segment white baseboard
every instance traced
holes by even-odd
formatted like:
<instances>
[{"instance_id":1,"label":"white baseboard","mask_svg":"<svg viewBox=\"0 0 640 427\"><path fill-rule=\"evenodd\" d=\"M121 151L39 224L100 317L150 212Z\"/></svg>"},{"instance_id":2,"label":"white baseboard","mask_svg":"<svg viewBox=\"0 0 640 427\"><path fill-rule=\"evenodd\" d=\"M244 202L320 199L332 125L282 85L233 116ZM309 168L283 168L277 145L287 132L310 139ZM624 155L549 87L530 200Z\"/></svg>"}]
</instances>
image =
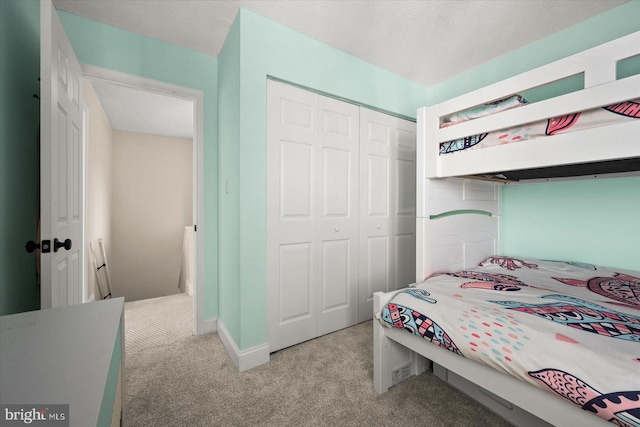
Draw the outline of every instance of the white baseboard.
<instances>
[{"instance_id":1,"label":"white baseboard","mask_svg":"<svg viewBox=\"0 0 640 427\"><path fill-rule=\"evenodd\" d=\"M218 318L212 318L210 319L206 319L201 322L196 328L196 335L203 335L211 333L217 332L218 325Z\"/></svg>"},{"instance_id":2,"label":"white baseboard","mask_svg":"<svg viewBox=\"0 0 640 427\"><path fill-rule=\"evenodd\" d=\"M262 344L244 350L240 350L222 322L223 321L218 320L218 334L224 345L236 368L241 372L248 370L266 363L270 361L269 348L267 344Z\"/></svg>"}]
</instances>

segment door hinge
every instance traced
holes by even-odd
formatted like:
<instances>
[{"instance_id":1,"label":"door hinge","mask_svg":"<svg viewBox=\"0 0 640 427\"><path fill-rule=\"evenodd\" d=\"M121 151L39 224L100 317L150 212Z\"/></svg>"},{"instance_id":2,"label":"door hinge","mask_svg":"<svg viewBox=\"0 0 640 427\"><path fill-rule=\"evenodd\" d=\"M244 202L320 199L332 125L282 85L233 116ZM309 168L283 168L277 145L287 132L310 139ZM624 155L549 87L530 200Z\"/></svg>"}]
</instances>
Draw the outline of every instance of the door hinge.
<instances>
[{"instance_id":1,"label":"door hinge","mask_svg":"<svg viewBox=\"0 0 640 427\"><path fill-rule=\"evenodd\" d=\"M197 226L194 224L193 228L194 226L194 232L198 231L197 230Z\"/></svg>"}]
</instances>

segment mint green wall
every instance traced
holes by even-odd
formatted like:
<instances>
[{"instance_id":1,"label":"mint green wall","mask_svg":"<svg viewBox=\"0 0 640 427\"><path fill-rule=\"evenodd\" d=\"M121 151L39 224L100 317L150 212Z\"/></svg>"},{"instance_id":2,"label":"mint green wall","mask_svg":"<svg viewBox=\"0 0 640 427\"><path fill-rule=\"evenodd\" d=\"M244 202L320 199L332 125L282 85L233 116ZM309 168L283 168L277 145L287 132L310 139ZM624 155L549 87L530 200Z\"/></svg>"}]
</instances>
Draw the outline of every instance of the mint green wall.
<instances>
[{"instance_id":1,"label":"mint green wall","mask_svg":"<svg viewBox=\"0 0 640 427\"><path fill-rule=\"evenodd\" d=\"M501 245L502 253L508 254L577 260L616 267L640 270L640 233L638 215L633 214L639 212L640 182L637 178L625 178L506 186L502 188ZM640 30L640 1L632 1L595 17L496 59L467 73L455 77L429 90L429 103L436 103L509 77L633 32ZM625 65L619 73L620 77L637 72L638 61L634 60Z\"/></svg>"},{"instance_id":2,"label":"mint green wall","mask_svg":"<svg viewBox=\"0 0 640 427\"><path fill-rule=\"evenodd\" d=\"M36 231L39 200L39 150L38 146L39 102L33 95L41 93L38 80L40 72L40 3L14 0L0 0L0 237L0 315L4 315L38 309L40 302L35 266L35 255L26 253L24 246L28 240L36 240Z\"/></svg>"},{"instance_id":3,"label":"mint green wall","mask_svg":"<svg viewBox=\"0 0 640 427\"><path fill-rule=\"evenodd\" d=\"M204 215L205 224L198 224L198 233L204 233L204 319L218 317L218 270L217 187L218 164L217 153L217 59L176 46L61 11L59 15L78 58L80 62L202 91L204 95Z\"/></svg>"},{"instance_id":4,"label":"mint green wall","mask_svg":"<svg viewBox=\"0 0 640 427\"><path fill-rule=\"evenodd\" d=\"M585 262L640 271L640 177L567 181L511 186L505 186L502 192L501 221L505 237L502 243L502 251L510 255Z\"/></svg>"},{"instance_id":5,"label":"mint green wall","mask_svg":"<svg viewBox=\"0 0 640 427\"><path fill-rule=\"evenodd\" d=\"M220 319L227 325L239 321L239 333L235 324L231 335L241 350L266 342L266 227L265 223L266 187L266 77L270 76L398 114L414 117L417 107L433 104L640 29L640 2L632 2L559 33L518 50L432 88L427 89L275 23L242 8L235 22L241 27L228 42L228 48L240 57L239 123L228 124L220 119L221 133L224 127L231 126L233 130L229 143L239 145L221 153L221 193L225 178L230 178L230 196L222 202L220 228L229 231L221 241L221 247L232 247L223 263L229 265L229 271L220 278L221 296L222 305L229 303L229 310L240 310L232 316L221 313ZM541 242L539 235L532 227L526 227L527 217L516 215L502 223L503 247L520 252L526 245L517 233L510 234L515 229L528 231L528 238ZM526 191L526 187L512 186L503 196L504 208L517 212L519 191ZM587 228L593 217L576 214L575 203L567 203L561 213L577 215L576 226L578 230ZM556 237L555 246L569 252L571 247ZM552 222L559 212L555 211L547 214L544 221ZM599 185L615 185L608 180ZM238 71L230 68L231 75Z\"/></svg>"},{"instance_id":6,"label":"mint green wall","mask_svg":"<svg viewBox=\"0 0 640 427\"><path fill-rule=\"evenodd\" d=\"M123 333L122 322L120 322L118 328L113 351L110 362L100 408L96 425L98 427L110 427L115 401L116 394L121 372L127 367L122 366L122 345ZM126 398L124 395L122 398Z\"/></svg>"},{"instance_id":7,"label":"mint green wall","mask_svg":"<svg viewBox=\"0 0 640 427\"><path fill-rule=\"evenodd\" d=\"M616 75L617 79L622 79L634 75L640 74L640 54L635 56L618 62L617 67L617 71Z\"/></svg>"},{"instance_id":8,"label":"mint green wall","mask_svg":"<svg viewBox=\"0 0 640 427\"><path fill-rule=\"evenodd\" d=\"M240 180L239 170L240 122L240 17L234 21L218 60L219 132L219 176L223 178L219 179L219 242L221 249L219 259L220 300L219 315L226 329L237 340L240 336L240 255L239 193L238 189Z\"/></svg>"},{"instance_id":9,"label":"mint green wall","mask_svg":"<svg viewBox=\"0 0 640 427\"><path fill-rule=\"evenodd\" d=\"M240 349L246 349L266 342L266 77L271 76L313 89L405 116L415 117L417 108L426 102L427 90L421 86L271 21L245 9L241 9L235 21L240 28L227 41L225 48L239 53L239 125L220 120L221 140L227 126L233 127L234 141L220 141L223 147L228 143L237 143L233 150L221 151L221 193L225 179L229 178L231 195L221 197L220 229L227 232L221 240L221 264L229 265L230 271L220 277L221 303L220 318L228 329L239 318L239 330L229 331ZM239 311L233 317L222 308L228 304L231 310L238 307ZM226 253L228 243L232 249ZM226 62L221 56L220 63Z\"/></svg>"}]
</instances>

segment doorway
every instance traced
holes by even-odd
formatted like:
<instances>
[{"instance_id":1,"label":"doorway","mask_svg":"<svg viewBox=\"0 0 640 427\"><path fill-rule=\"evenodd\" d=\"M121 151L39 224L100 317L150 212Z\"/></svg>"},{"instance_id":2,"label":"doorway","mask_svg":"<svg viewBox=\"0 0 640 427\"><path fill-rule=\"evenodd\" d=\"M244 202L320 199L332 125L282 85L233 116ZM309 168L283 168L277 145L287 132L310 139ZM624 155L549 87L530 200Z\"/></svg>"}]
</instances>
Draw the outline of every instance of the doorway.
<instances>
[{"instance_id":1,"label":"doorway","mask_svg":"<svg viewBox=\"0 0 640 427\"><path fill-rule=\"evenodd\" d=\"M109 226L101 225L112 241L106 244L110 272L111 292L114 297L125 296L126 301L146 322L167 324L169 330L178 327L177 333L184 333L186 312L190 335L203 333L203 314L202 285L203 281L202 240L198 235L203 223L202 170L202 119L203 97L201 92L93 66L82 65L84 77L100 103L111 108L120 101L122 108L115 109L124 114L124 121L134 123L152 109L167 114L160 121L165 128L157 128L145 121L137 128L122 128L122 118L114 119L111 142L112 153L108 156L113 175L109 190L113 192L110 196L99 197L90 191L101 184L99 171L89 170L91 159L87 158L87 203L110 204L114 209L107 219L92 214L91 207L87 204L87 244L96 245L96 222L109 222ZM87 247L87 259L86 296L102 296L103 292L90 276L95 275L90 258L92 254L91 248ZM164 310L178 316L177 321L167 323L170 317L159 314ZM88 144L88 156L99 154L91 151L102 149ZM138 215L127 219L126 211L135 210ZM127 282L135 283L136 287L127 289ZM98 258L96 265L100 266L103 260ZM166 340L172 334L162 333ZM128 258L139 258L132 263ZM138 212L145 209L151 213Z\"/></svg>"}]
</instances>

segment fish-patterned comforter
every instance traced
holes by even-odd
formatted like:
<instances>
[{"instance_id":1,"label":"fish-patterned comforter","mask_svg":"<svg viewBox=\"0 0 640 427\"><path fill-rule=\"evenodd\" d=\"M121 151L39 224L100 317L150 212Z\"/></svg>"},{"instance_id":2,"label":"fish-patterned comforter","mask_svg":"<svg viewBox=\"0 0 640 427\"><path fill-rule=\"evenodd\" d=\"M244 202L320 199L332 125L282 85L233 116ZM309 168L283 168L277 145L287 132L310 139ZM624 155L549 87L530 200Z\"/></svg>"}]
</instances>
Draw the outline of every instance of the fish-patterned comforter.
<instances>
[{"instance_id":1,"label":"fish-patterned comforter","mask_svg":"<svg viewBox=\"0 0 640 427\"><path fill-rule=\"evenodd\" d=\"M624 122L640 118L640 98L631 100L595 109L552 118L545 120L515 127L471 136L441 143L439 153L441 155L466 150L484 148L564 133L572 132Z\"/></svg>"},{"instance_id":2,"label":"fish-patterned comforter","mask_svg":"<svg viewBox=\"0 0 640 427\"><path fill-rule=\"evenodd\" d=\"M520 259L496 256L488 259L472 270L434 276L399 293L377 316L385 326L406 330L463 357L472 359L555 394L617 425L640 427L640 272L628 271L578 263Z\"/></svg>"}]
</instances>

